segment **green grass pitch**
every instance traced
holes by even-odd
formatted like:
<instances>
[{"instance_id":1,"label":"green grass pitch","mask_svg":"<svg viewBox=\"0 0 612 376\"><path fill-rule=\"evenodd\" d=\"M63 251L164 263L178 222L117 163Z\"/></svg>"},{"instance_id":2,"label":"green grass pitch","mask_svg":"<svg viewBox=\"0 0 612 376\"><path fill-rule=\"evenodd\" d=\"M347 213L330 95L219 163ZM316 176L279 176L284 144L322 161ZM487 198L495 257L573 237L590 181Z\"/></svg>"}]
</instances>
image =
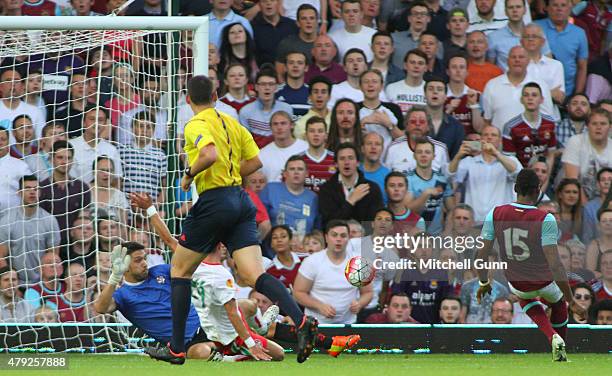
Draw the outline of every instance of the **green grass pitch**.
<instances>
[{"instance_id":1,"label":"green grass pitch","mask_svg":"<svg viewBox=\"0 0 612 376\"><path fill-rule=\"evenodd\" d=\"M184 366L173 366L138 355L90 355L70 354L69 359L69 370L37 371L0 371L2 375L21 375L118 376L122 375L139 376L187 376L191 375L206 376L240 375L253 376L295 375L326 376L346 375L351 376L401 376L406 375L427 376L432 375L439 376L446 375L461 376L465 375L538 376L584 375L595 376L612 374L612 354L567 354L571 362L563 363L552 362L550 354L448 355L434 354L386 355L353 355L345 354L336 359L326 355L315 355L302 365L297 363L293 354L288 354L283 362L273 362L208 363L203 361L188 361Z\"/></svg>"}]
</instances>

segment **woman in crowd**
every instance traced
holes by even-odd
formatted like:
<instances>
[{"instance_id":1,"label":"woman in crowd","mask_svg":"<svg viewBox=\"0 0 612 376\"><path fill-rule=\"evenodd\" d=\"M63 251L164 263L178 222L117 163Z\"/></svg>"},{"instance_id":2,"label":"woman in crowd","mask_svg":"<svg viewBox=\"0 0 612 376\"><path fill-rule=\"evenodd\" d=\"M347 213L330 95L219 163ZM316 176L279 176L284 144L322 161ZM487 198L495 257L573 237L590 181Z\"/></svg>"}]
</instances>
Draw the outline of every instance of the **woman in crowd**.
<instances>
[{"instance_id":1,"label":"woman in crowd","mask_svg":"<svg viewBox=\"0 0 612 376\"><path fill-rule=\"evenodd\" d=\"M272 264L267 270L267 272L280 280L288 288L293 284L302 261L302 259L291 251L291 243L293 236L291 229L286 225L277 225L272 228L271 233L271 247L275 254Z\"/></svg>"},{"instance_id":2,"label":"woman in crowd","mask_svg":"<svg viewBox=\"0 0 612 376\"><path fill-rule=\"evenodd\" d=\"M586 258L586 268L595 272L597 278L600 276L601 268L600 262L601 256L604 252L612 248L612 210L608 209L603 209L598 212L599 230L599 236L593 240L587 249Z\"/></svg>"},{"instance_id":3,"label":"woman in crowd","mask_svg":"<svg viewBox=\"0 0 612 376\"><path fill-rule=\"evenodd\" d=\"M556 191L556 196L559 207L559 213L560 221L559 226L561 233L561 237L560 241L566 241L577 237L577 234L581 234L582 224L582 205L580 199L581 185L577 179L572 179L566 178L561 181Z\"/></svg>"},{"instance_id":4,"label":"woman in crowd","mask_svg":"<svg viewBox=\"0 0 612 376\"><path fill-rule=\"evenodd\" d=\"M587 313L581 315L573 311L570 306L569 324L588 324L588 313L589 309L595 302L595 295L590 285L586 283L580 283L572 288L574 298L581 307L584 308Z\"/></svg>"},{"instance_id":5,"label":"woman in crowd","mask_svg":"<svg viewBox=\"0 0 612 376\"><path fill-rule=\"evenodd\" d=\"M225 72L226 67L229 67L231 64L236 63L243 65L246 69L248 81L254 81L258 70L255 58L255 45L253 39L241 23L233 23L223 28L221 44L219 50L220 61L218 67L218 72Z\"/></svg>"},{"instance_id":6,"label":"woman in crowd","mask_svg":"<svg viewBox=\"0 0 612 376\"><path fill-rule=\"evenodd\" d=\"M332 110L327 149L328 149L334 152L340 143L349 142L355 145L359 151L361 150L362 138L362 129L359 118L359 109L357 104L349 98L344 98L337 101Z\"/></svg>"}]
</instances>

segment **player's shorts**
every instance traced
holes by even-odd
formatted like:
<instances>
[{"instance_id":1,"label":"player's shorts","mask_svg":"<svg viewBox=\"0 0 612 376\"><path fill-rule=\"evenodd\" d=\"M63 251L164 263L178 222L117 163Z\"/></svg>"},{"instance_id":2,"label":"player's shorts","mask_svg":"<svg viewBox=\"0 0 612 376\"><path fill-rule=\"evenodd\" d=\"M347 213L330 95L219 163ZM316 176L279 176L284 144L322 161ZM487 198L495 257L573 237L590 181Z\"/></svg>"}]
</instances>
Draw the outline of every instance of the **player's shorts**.
<instances>
[{"instance_id":1,"label":"player's shorts","mask_svg":"<svg viewBox=\"0 0 612 376\"><path fill-rule=\"evenodd\" d=\"M246 355L250 356L250 352L248 351L248 347L245 345L243 340L238 336L236 339L227 345L223 345L220 343L215 343L218 351L225 355ZM249 334L257 344L260 344L262 348L267 348L268 344L268 340L264 337L254 332L248 327Z\"/></svg>"},{"instance_id":2,"label":"player's shorts","mask_svg":"<svg viewBox=\"0 0 612 376\"><path fill-rule=\"evenodd\" d=\"M559 301L563 296L562 292L556 283L557 282L552 281L551 283L540 289L535 290L526 292L518 290L512 286L512 284L508 281L509 288L511 293L515 295L521 299L534 299L538 297L545 299L548 303L555 303Z\"/></svg>"},{"instance_id":3,"label":"player's shorts","mask_svg":"<svg viewBox=\"0 0 612 376\"><path fill-rule=\"evenodd\" d=\"M257 211L248 194L240 186L232 186L213 189L203 192L199 197L196 204L192 207L182 225L182 233L179 238L180 245L194 251L207 254L213 252L217 244L221 241L227 248L231 255L235 250L250 246L259 244L255 217Z\"/></svg>"},{"instance_id":4,"label":"player's shorts","mask_svg":"<svg viewBox=\"0 0 612 376\"><path fill-rule=\"evenodd\" d=\"M212 342L207 336L204 330L200 327L199 327L196 332L194 336L185 346L186 352L193 346L202 343L208 342Z\"/></svg>"}]
</instances>

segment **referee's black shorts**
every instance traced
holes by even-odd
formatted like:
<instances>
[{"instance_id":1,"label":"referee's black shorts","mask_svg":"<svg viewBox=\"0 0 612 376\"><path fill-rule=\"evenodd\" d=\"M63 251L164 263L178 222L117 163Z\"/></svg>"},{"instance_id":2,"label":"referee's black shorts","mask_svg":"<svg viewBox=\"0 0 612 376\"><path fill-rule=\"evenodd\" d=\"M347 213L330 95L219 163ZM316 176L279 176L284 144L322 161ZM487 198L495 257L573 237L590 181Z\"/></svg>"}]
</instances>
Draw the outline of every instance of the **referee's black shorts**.
<instances>
[{"instance_id":1,"label":"referee's black shorts","mask_svg":"<svg viewBox=\"0 0 612 376\"><path fill-rule=\"evenodd\" d=\"M228 249L230 255L236 250L249 246L259 244L256 220L256 208L248 194L240 186L232 186L213 189L203 192L189 212L182 226L182 232L179 238L180 245L194 251L207 254L213 252L217 243L222 242Z\"/></svg>"}]
</instances>

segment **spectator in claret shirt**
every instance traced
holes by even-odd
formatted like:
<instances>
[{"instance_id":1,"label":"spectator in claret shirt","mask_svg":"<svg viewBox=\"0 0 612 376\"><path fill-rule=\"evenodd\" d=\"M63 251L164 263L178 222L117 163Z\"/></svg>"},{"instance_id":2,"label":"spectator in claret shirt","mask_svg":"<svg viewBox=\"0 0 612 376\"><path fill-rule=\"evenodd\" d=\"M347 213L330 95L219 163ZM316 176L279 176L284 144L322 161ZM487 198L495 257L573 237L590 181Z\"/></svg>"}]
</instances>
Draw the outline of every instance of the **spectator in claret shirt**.
<instances>
[{"instance_id":1,"label":"spectator in claret shirt","mask_svg":"<svg viewBox=\"0 0 612 376\"><path fill-rule=\"evenodd\" d=\"M275 254L274 258L272 260L272 265L265 271L269 274L280 280L287 288L292 288L299 269L302 262L305 257L301 257L291 251L291 242L293 237L293 233L290 227L286 225L275 225L271 231L271 247Z\"/></svg>"},{"instance_id":2,"label":"spectator in claret shirt","mask_svg":"<svg viewBox=\"0 0 612 376\"><path fill-rule=\"evenodd\" d=\"M59 278L63 276L64 270L64 266L60 257L52 251L48 251L41 257L40 264L40 272L41 280L36 284L32 285L25 291L24 298L32 307L36 309L43 305L47 304L48 297L53 297L64 293L66 287L64 282Z\"/></svg>"},{"instance_id":3,"label":"spectator in claret shirt","mask_svg":"<svg viewBox=\"0 0 612 376\"><path fill-rule=\"evenodd\" d=\"M326 148L327 141L326 124L325 119L315 116L309 118L306 124L306 140L308 144L308 149L300 155L306 163L307 169L307 175L305 184L306 188L315 192L319 192L320 187L328 180L332 177L336 170L334 159L334 153Z\"/></svg>"},{"instance_id":4,"label":"spectator in claret shirt","mask_svg":"<svg viewBox=\"0 0 612 376\"><path fill-rule=\"evenodd\" d=\"M308 83L313 78L317 76L322 76L327 78L334 84L341 83L347 79L347 74L342 65L341 65L336 61L337 55L337 48L332 39L325 34L318 36L314 41L312 49L312 62L310 63L308 71L306 72L305 79Z\"/></svg>"},{"instance_id":5,"label":"spectator in claret shirt","mask_svg":"<svg viewBox=\"0 0 612 376\"><path fill-rule=\"evenodd\" d=\"M531 82L523 85L521 96L521 101L526 111L513 118L505 124L503 131L503 148L504 152L517 157L524 167L528 166L532 159L542 156L547 157L549 170L552 169L553 159L553 154L556 148L555 121L550 117L540 112L540 107L544 99L541 87L537 83Z\"/></svg>"},{"instance_id":6,"label":"spectator in claret shirt","mask_svg":"<svg viewBox=\"0 0 612 376\"><path fill-rule=\"evenodd\" d=\"M61 10L59 6L54 2L49 0L23 0L22 10L22 14L26 16L57 16L61 15Z\"/></svg>"},{"instance_id":7,"label":"spectator in claret shirt","mask_svg":"<svg viewBox=\"0 0 612 376\"><path fill-rule=\"evenodd\" d=\"M412 307L411 308L410 298L404 293L396 293L391 296L388 304L385 307L381 313L375 313L366 318L365 322L369 324L392 324L409 323L418 324L418 322L411 317Z\"/></svg>"},{"instance_id":8,"label":"spectator in claret shirt","mask_svg":"<svg viewBox=\"0 0 612 376\"><path fill-rule=\"evenodd\" d=\"M224 73L224 88L227 92L218 100L232 107L238 113L240 113L241 109L248 104L256 100L256 98L248 95L248 83L249 79L247 75L247 70L242 64L236 63L231 63L226 69Z\"/></svg>"},{"instance_id":9,"label":"spectator in claret shirt","mask_svg":"<svg viewBox=\"0 0 612 376\"><path fill-rule=\"evenodd\" d=\"M88 318L87 312L86 279L86 271L83 265L75 262L69 264L66 270L65 280L66 284L66 289L65 293L51 300L55 305L59 314L61 322L85 322Z\"/></svg>"}]
</instances>

